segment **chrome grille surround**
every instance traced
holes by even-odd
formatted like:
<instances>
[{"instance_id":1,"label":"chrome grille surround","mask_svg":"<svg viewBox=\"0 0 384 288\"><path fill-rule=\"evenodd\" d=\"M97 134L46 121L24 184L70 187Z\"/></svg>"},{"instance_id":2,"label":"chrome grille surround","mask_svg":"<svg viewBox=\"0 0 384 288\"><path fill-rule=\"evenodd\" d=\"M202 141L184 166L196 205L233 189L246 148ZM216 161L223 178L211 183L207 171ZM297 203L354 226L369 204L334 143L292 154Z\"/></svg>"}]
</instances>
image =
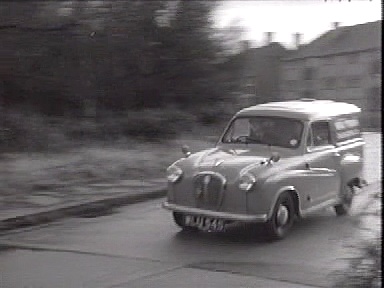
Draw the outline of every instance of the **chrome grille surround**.
<instances>
[{"instance_id":1,"label":"chrome grille surround","mask_svg":"<svg viewBox=\"0 0 384 288\"><path fill-rule=\"evenodd\" d=\"M194 190L196 202L196 207L205 209L218 210L222 203L225 188L226 184L226 178L221 174L216 172L208 171L202 171L194 176L194 181L193 179L194 186Z\"/></svg>"}]
</instances>

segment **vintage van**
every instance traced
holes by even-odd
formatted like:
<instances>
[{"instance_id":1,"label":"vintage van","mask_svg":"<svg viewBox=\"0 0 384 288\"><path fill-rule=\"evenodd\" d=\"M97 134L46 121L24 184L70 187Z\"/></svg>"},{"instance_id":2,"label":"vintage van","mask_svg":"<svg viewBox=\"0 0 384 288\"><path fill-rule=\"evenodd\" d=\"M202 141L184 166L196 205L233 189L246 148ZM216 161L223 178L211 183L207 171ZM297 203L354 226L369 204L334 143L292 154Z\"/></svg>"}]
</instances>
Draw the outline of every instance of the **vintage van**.
<instances>
[{"instance_id":1,"label":"vintage van","mask_svg":"<svg viewBox=\"0 0 384 288\"><path fill-rule=\"evenodd\" d=\"M365 182L362 175L364 141L361 135L359 123L360 108L355 105L327 100L301 99L297 100L262 104L240 110L230 121L214 148L192 153L184 146L184 157L178 160L167 169L168 191L163 207L172 211L175 223L182 228L190 230L221 231L230 223L236 222L255 223L263 223L270 237L276 239L284 238L297 218L304 217L310 213L330 206L334 208L336 215L346 215L350 209L356 187L361 187Z\"/></svg>"}]
</instances>

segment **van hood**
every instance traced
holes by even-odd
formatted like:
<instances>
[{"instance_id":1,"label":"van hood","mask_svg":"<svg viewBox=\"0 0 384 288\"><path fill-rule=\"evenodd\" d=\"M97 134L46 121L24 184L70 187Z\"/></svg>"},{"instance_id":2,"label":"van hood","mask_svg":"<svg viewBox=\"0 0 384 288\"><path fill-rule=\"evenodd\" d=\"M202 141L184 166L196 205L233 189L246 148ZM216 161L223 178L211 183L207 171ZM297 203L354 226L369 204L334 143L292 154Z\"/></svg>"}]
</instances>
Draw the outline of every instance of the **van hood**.
<instances>
[{"instance_id":1,"label":"van hood","mask_svg":"<svg viewBox=\"0 0 384 288\"><path fill-rule=\"evenodd\" d=\"M268 159L270 155L264 154L260 154L255 156L255 153L249 149L232 149L215 148L206 150L196 159L195 163L195 167L210 167L229 166L233 166L242 167L251 164L255 163L259 163Z\"/></svg>"},{"instance_id":2,"label":"van hood","mask_svg":"<svg viewBox=\"0 0 384 288\"><path fill-rule=\"evenodd\" d=\"M237 149L214 148L205 150L192 155L189 158L185 159L184 165L189 166L194 172L211 171L220 173L228 178L237 177L241 174L251 170L254 172L262 170L266 170L267 167L272 167L268 163L268 161L271 156L271 151L257 151L245 148Z\"/></svg>"}]
</instances>

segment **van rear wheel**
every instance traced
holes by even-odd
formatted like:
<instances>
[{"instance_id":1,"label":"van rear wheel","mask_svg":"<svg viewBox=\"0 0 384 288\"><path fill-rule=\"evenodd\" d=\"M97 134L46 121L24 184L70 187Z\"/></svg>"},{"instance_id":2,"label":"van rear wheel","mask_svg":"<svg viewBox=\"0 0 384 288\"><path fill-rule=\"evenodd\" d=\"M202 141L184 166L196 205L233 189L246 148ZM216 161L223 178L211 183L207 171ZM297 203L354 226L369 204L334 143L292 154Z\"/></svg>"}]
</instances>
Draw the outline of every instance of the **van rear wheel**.
<instances>
[{"instance_id":1,"label":"van rear wheel","mask_svg":"<svg viewBox=\"0 0 384 288\"><path fill-rule=\"evenodd\" d=\"M335 211L337 216L341 216L346 215L348 214L352 205L353 198L355 193L354 192L354 187L349 185L347 185L342 189L340 197L341 199L341 203L337 205L334 206Z\"/></svg>"}]
</instances>

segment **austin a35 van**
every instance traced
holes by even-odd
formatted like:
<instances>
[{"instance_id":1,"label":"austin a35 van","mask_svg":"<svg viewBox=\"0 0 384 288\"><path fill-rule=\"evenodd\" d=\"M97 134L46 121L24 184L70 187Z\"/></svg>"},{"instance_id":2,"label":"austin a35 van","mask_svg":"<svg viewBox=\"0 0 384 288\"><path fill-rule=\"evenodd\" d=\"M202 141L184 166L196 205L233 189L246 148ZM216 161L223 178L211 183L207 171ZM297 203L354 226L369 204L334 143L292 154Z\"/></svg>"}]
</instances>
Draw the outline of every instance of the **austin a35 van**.
<instances>
[{"instance_id":1,"label":"austin a35 van","mask_svg":"<svg viewBox=\"0 0 384 288\"><path fill-rule=\"evenodd\" d=\"M365 183L362 177L363 153L364 142L361 136L359 121L360 108L355 105L327 100L302 99L290 101L266 103L243 109L233 116L214 148L194 153L189 152L188 148L183 148L184 156L167 168L168 192L163 207L172 211L175 223L182 228L190 230L221 231L230 223L236 222L253 223L263 223L270 237L276 239L283 238L291 228L295 220L312 212L331 206L337 215L346 215L350 209L355 189Z\"/></svg>"}]
</instances>

